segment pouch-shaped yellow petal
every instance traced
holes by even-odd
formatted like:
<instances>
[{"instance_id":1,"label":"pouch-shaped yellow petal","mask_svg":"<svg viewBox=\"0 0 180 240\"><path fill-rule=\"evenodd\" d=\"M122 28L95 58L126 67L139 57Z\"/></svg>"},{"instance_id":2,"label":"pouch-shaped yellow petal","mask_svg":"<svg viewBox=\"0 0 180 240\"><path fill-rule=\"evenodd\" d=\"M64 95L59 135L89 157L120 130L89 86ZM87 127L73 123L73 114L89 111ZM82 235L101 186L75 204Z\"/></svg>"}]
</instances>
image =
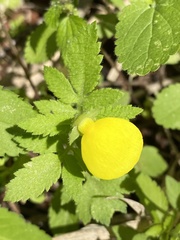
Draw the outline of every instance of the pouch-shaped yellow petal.
<instances>
[{"instance_id":1,"label":"pouch-shaped yellow petal","mask_svg":"<svg viewBox=\"0 0 180 240\"><path fill-rule=\"evenodd\" d=\"M81 151L83 160L91 174L99 178L108 180L118 178L124 175L130 171L135 165L139 160L143 145L142 135L139 129L132 123L124 119L108 117L97 120L98 121L93 122L90 118L85 119L80 124L78 128L83 135L81 141Z\"/></svg>"}]
</instances>

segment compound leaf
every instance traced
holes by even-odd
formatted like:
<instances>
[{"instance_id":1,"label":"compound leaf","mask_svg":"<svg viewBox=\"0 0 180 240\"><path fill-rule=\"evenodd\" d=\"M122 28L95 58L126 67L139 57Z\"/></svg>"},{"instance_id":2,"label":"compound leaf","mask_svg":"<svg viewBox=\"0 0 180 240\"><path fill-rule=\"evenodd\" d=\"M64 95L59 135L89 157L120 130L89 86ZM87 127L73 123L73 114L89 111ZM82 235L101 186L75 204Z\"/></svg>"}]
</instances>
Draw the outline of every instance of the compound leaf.
<instances>
[{"instance_id":1,"label":"compound leaf","mask_svg":"<svg viewBox=\"0 0 180 240\"><path fill-rule=\"evenodd\" d=\"M4 156L6 154L9 156L17 156L20 154L18 153L23 153L22 149L20 149L17 145L12 139L13 137L7 130L10 126L8 124L1 122L0 123L0 135L1 133L0 142L0 156Z\"/></svg>"},{"instance_id":2,"label":"compound leaf","mask_svg":"<svg viewBox=\"0 0 180 240\"><path fill-rule=\"evenodd\" d=\"M135 116L142 112L142 109L137 107L133 107L130 105L124 106L124 98L126 94L124 92L114 89L109 88L105 88L105 89L96 90L94 91L86 97L84 98L83 107L83 111L93 115L98 119L98 118L111 117L117 117L121 118L130 119L135 118Z\"/></svg>"},{"instance_id":3,"label":"compound leaf","mask_svg":"<svg viewBox=\"0 0 180 240\"><path fill-rule=\"evenodd\" d=\"M83 30L78 31L76 35L73 36L71 40L67 41L66 45L67 45L63 53L63 57L66 68L67 67L69 75L69 79L74 89L79 96L82 97L92 91L98 83L100 78L100 72L101 68L100 63L102 58L99 54L100 49L100 45L97 41L97 35L95 25L96 24L87 25Z\"/></svg>"},{"instance_id":4,"label":"compound leaf","mask_svg":"<svg viewBox=\"0 0 180 240\"><path fill-rule=\"evenodd\" d=\"M62 18L57 31L57 43L62 53L68 46L67 43L72 41L72 38L77 34L82 31L82 33L85 29L86 28L86 24L84 20L83 19L76 16L70 15L69 15L63 19Z\"/></svg>"},{"instance_id":5,"label":"compound leaf","mask_svg":"<svg viewBox=\"0 0 180 240\"><path fill-rule=\"evenodd\" d=\"M124 192L125 191L120 188L120 184L124 179L124 177L110 181L101 180L94 177L86 173L85 175L86 177L86 181L83 185L83 187L81 193L79 193L79 197L76 199L77 209L77 213L79 217L84 223L88 223L91 219L92 218L94 218L104 224L109 224L111 218L113 213L117 210L121 212L125 212L126 210L126 204L122 202L120 203L119 203L121 198L122 198ZM108 209L107 215L104 215L104 211L102 211L103 208L106 212L106 206ZM112 200L113 198L113 202L108 202ZM118 202L114 204L113 205L114 202ZM98 217L97 215L99 213ZM101 207L101 212L100 210ZM96 211L98 212L97 214Z\"/></svg>"},{"instance_id":6,"label":"compound leaf","mask_svg":"<svg viewBox=\"0 0 180 240\"><path fill-rule=\"evenodd\" d=\"M123 201L111 198L101 197L94 197L92 200L91 208L91 212L93 219L94 219L98 222L107 226L109 226L110 222L111 219L115 211L118 212L126 213L126 205Z\"/></svg>"},{"instance_id":7,"label":"compound leaf","mask_svg":"<svg viewBox=\"0 0 180 240\"><path fill-rule=\"evenodd\" d=\"M82 183L84 180L84 178L81 172L82 171L80 167L74 157L70 155L66 155L62 157L64 158L63 165L62 173L63 185L63 191L67 193L70 198L76 200L77 197L80 192L81 192L82 188Z\"/></svg>"},{"instance_id":8,"label":"compound leaf","mask_svg":"<svg viewBox=\"0 0 180 240\"><path fill-rule=\"evenodd\" d=\"M75 205L73 201L71 201L65 204L62 204L62 199L61 188L58 188L55 193L50 206L48 214L49 218L49 224L51 228L51 231L55 234L72 231L77 229L79 221L76 214L75 213Z\"/></svg>"},{"instance_id":9,"label":"compound leaf","mask_svg":"<svg viewBox=\"0 0 180 240\"><path fill-rule=\"evenodd\" d=\"M21 99L16 94L12 92L7 90L3 90L1 86L0 88L0 122L3 122L10 125L11 126L16 124L28 118L35 117L36 115L35 111L32 110L32 106Z\"/></svg>"},{"instance_id":10,"label":"compound leaf","mask_svg":"<svg viewBox=\"0 0 180 240\"><path fill-rule=\"evenodd\" d=\"M44 70L44 76L49 89L56 97L60 99L60 101L67 104L76 103L77 101L77 96L72 88L72 87L68 79L60 72L56 69L51 67L45 67Z\"/></svg>"},{"instance_id":11,"label":"compound leaf","mask_svg":"<svg viewBox=\"0 0 180 240\"><path fill-rule=\"evenodd\" d=\"M170 85L170 86L164 89L157 95L157 99L154 101L154 105L152 109L153 113L153 115L157 124L161 125L166 128L175 129L180 129L180 84L178 83L176 84Z\"/></svg>"},{"instance_id":12,"label":"compound leaf","mask_svg":"<svg viewBox=\"0 0 180 240\"><path fill-rule=\"evenodd\" d=\"M51 136L42 137L44 136L34 136L30 133L27 133L23 131L23 133L18 136L16 135L14 138L15 141L18 142L19 146L24 148L25 149L34 153L38 153L42 154L50 152L52 152L52 153L57 151L57 147L59 140L61 137L58 135L50 137Z\"/></svg>"},{"instance_id":13,"label":"compound leaf","mask_svg":"<svg viewBox=\"0 0 180 240\"><path fill-rule=\"evenodd\" d=\"M39 196L44 190L48 191L52 184L56 182L59 178L61 173L61 164L57 154L49 153L31 159L33 160L29 162L25 164L24 163L24 168L21 169L14 173L15 177L15 178L10 181L7 185L7 191L4 200L7 201L15 202L20 200L25 201L30 198L34 198Z\"/></svg>"},{"instance_id":14,"label":"compound leaf","mask_svg":"<svg viewBox=\"0 0 180 240\"><path fill-rule=\"evenodd\" d=\"M98 109L110 105L113 107L121 103L121 99L123 98L124 94L123 92L115 89L109 88L104 88L102 89L93 91L92 93L84 98L83 104L83 108L84 112L88 111L91 109Z\"/></svg>"},{"instance_id":15,"label":"compound leaf","mask_svg":"<svg viewBox=\"0 0 180 240\"><path fill-rule=\"evenodd\" d=\"M18 124L19 127L33 134L34 135L53 136L58 134L67 132L69 128L70 122L69 120L75 115L73 114L63 114L65 115L56 114L56 115L51 113L50 114L44 115L40 114L36 116L38 117L32 118Z\"/></svg>"},{"instance_id":16,"label":"compound leaf","mask_svg":"<svg viewBox=\"0 0 180 240\"><path fill-rule=\"evenodd\" d=\"M34 110L33 112L31 105L28 104L18 97L15 93L5 90L3 90L1 86L0 89L0 131L1 135L0 142L0 156L4 156L6 154L10 156L16 156L20 153L22 153L22 149L18 148L18 147L12 139L13 135L9 132L9 128L23 120L36 116L36 114Z\"/></svg>"},{"instance_id":17,"label":"compound leaf","mask_svg":"<svg viewBox=\"0 0 180 240\"><path fill-rule=\"evenodd\" d=\"M124 8L119 18L119 22L116 27L117 32L116 35L117 39L116 44L116 53L119 58L119 60L123 65L123 69L128 71L131 75L132 74L144 75L150 72L158 69L160 65L165 63L168 60L169 56L173 54L178 50L180 42L180 29L179 25L180 17L180 6L178 0L173 0L171 1L167 0L163 1L159 0L161 1L156 1L156 4L148 5L147 3L138 1L138 2Z\"/></svg>"},{"instance_id":18,"label":"compound leaf","mask_svg":"<svg viewBox=\"0 0 180 240\"><path fill-rule=\"evenodd\" d=\"M30 224L17 214L13 212L8 211L6 208L0 208L0 239L9 240L17 239L20 240L25 240L23 239L30 240L37 240L41 239L46 240L51 240L51 237L46 234L43 230L41 230L35 225Z\"/></svg>"},{"instance_id":19,"label":"compound leaf","mask_svg":"<svg viewBox=\"0 0 180 240\"><path fill-rule=\"evenodd\" d=\"M40 113L46 115L51 113L52 114L60 114L64 115L69 114L71 115L76 114L76 110L70 105L66 104L63 104L62 102L54 100L41 100L39 101L35 101L34 103Z\"/></svg>"},{"instance_id":20,"label":"compound leaf","mask_svg":"<svg viewBox=\"0 0 180 240\"><path fill-rule=\"evenodd\" d=\"M99 113L97 114L97 118L112 117L122 118L127 119L132 119L136 117L136 115L140 114L143 110L142 109L138 107L134 107L130 105L124 106L119 105L114 107L110 105L111 106L107 106L99 110Z\"/></svg>"},{"instance_id":21,"label":"compound leaf","mask_svg":"<svg viewBox=\"0 0 180 240\"><path fill-rule=\"evenodd\" d=\"M45 14L44 16L45 22L47 25L53 28L57 29L57 28L59 24L60 16L62 12L62 7L59 5L53 5L55 6L51 6Z\"/></svg>"}]
</instances>

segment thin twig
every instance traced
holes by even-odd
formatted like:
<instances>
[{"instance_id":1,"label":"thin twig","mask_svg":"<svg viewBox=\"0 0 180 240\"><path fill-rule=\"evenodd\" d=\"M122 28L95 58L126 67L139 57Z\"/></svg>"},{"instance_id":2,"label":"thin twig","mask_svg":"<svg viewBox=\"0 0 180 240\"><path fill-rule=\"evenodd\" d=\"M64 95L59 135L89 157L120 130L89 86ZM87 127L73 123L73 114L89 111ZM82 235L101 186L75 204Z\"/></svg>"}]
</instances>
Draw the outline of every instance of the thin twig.
<instances>
[{"instance_id":1,"label":"thin twig","mask_svg":"<svg viewBox=\"0 0 180 240\"><path fill-rule=\"evenodd\" d=\"M114 62L111 58L109 54L102 48L101 51L103 54L105 58L112 68L114 68L118 71L116 72L119 72L119 70Z\"/></svg>"},{"instance_id":2,"label":"thin twig","mask_svg":"<svg viewBox=\"0 0 180 240\"><path fill-rule=\"evenodd\" d=\"M9 33L6 28L5 23L7 22L5 14L1 11L0 12L0 20L3 33L4 31L5 36L8 41L12 54L14 55L17 60L19 64L22 68L24 72L26 77L30 84L34 92L35 97L33 98L38 99L39 97L39 95L37 90L34 84L31 79L27 65L25 64L21 58L17 49L13 42L11 37Z\"/></svg>"}]
</instances>

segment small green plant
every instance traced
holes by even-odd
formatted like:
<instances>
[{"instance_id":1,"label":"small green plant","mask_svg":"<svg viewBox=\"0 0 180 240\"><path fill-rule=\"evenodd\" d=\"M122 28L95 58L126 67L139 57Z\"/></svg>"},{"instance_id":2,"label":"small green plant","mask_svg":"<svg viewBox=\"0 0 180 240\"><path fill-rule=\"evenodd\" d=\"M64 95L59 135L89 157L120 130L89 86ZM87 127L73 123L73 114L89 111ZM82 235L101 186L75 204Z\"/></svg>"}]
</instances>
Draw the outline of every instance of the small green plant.
<instances>
[{"instance_id":1,"label":"small green plant","mask_svg":"<svg viewBox=\"0 0 180 240\"><path fill-rule=\"evenodd\" d=\"M44 66L43 71L45 82L50 94L41 99L40 95L32 102L25 101L12 91L0 87L0 127L1 131L0 146L0 186L1 191L5 191L4 201L11 202L24 202L28 200L38 202L39 197L44 201L44 195L58 181L58 187L55 191L48 211L49 227L53 235L77 229L80 221L85 225L93 221L110 227L112 234L118 239L141 239L179 240L180 234L179 214L180 206L180 184L173 176L178 160L177 152L175 148L175 162L171 167L170 174L164 175L168 169L168 165L155 146L144 146L140 159L134 169L130 171L138 160L142 146L142 139L134 144L134 154L138 151L138 156L130 167L120 177L116 175L101 177L101 169L89 171L85 164L90 149L86 150L84 162L81 153L82 123L84 119L90 119L96 122L100 119L112 119L126 119L119 123L126 128L121 133L129 135L122 149L123 155L123 161L125 165L127 150L130 145L127 141L138 141L128 127L136 128L130 121L143 111L141 107L132 106L127 99L126 93L122 90L110 88L99 88L101 77L101 64L103 56L100 52L101 44L99 37L112 37L115 32L116 44L115 52L124 70L133 75L144 75L156 70L169 59L170 55L178 52L180 41L180 29L179 25L180 15L180 7L177 0L155 1L133 1L119 13L113 13L113 18L97 16L101 21L97 23L88 24L85 20L79 17L77 9L78 5L76 1L53 1L44 16L44 20L27 39L25 49L25 59L28 64L42 63L51 58L55 52L60 51L60 60L63 67L61 71L54 67ZM161 125L167 131L171 129L180 130L180 83L175 83L158 93L153 103L152 110L152 115L157 125ZM32 224L26 222L16 214L0 207L0 238L15 239L52 239L49 235ZM126 225L120 224L111 225L111 221L115 213L120 212L122 217L127 214L128 205L135 211L134 219L138 218L138 226L134 229ZM111 151L113 158L113 143L99 149L94 155L99 155L101 150ZM108 1L117 8L124 6L123 1ZM13 163L9 168L6 164L9 158L13 158ZM164 182L163 188L158 183L163 175ZM112 19L117 23L116 28L110 24ZM136 194L137 201L131 199L132 194ZM16 224L16 229L10 232L7 228L12 228ZM98 139L103 141L106 131ZM116 128L113 128L112 134L116 135ZM91 136L96 136L97 127ZM33 236L29 235L33 230ZM112 165L107 173L111 171ZM96 172L93 177L92 172ZM60 228L64 227L64 231Z\"/></svg>"}]
</instances>

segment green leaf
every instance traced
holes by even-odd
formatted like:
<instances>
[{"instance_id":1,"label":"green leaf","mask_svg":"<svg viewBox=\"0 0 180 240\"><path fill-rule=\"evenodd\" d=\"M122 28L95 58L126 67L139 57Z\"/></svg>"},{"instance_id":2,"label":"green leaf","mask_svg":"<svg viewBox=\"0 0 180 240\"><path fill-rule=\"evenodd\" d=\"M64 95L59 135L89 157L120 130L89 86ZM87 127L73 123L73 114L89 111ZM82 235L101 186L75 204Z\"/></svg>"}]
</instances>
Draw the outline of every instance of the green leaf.
<instances>
[{"instance_id":1,"label":"green leaf","mask_svg":"<svg viewBox=\"0 0 180 240\"><path fill-rule=\"evenodd\" d=\"M137 107L132 107L131 105L123 106L126 101L127 95L127 94L121 91L115 89L107 88L103 88L105 89L96 90L94 91L86 97L84 98L83 107L83 111L88 113L94 115L95 118L113 117L117 117L129 119L135 118L136 115L142 112L142 109Z\"/></svg>"},{"instance_id":2,"label":"green leaf","mask_svg":"<svg viewBox=\"0 0 180 240\"><path fill-rule=\"evenodd\" d=\"M165 179L166 189L166 193L169 201L172 207L177 210L180 210L180 182L176 181L175 179L170 176L167 175Z\"/></svg>"},{"instance_id":3,"label":"green leaf","mask_svg":"<svg viewBox=\"0 0 180 240\"><path fill-rule=\"evenodd\" d=\"M44 190L48 191L54 182L55 183L59 179L61 172L61 166L60 161L57 155L50 153L46 154L33 158L32 157L32 161L25 164L24 163L24 168L21 169L14 173L15 177L15 178L10 181L11 182L7 184L7 192L6 192L4 200L13 202L20 201L20 200L25 201L30 198L39 197L37 196L41 195Z\"/></svg>"},{"instance_id":4,"label":"green leaf","mask_svg":"<svg viewBox=\"0 0 180 240\"><path fill-rule=\"evenodd\" d=\"M24 148L28 151L32 151L34 153L40 153L40 154L57 152L57 149L59 144L59 140L61 139L65 139L65 136L58 135L50 137L51 136L42 137L44 136L33 136L32 134L28 133L27 133L22 130L22 131L18 133L19 134L14 137L15 142L17 142L19 146Z\"/></svg>"},{"instance_id":5,"label":"green leaf","mask_svg":"<svg viewBox=\"0 0 180 240\"><path fill-rule=\"evenodd\" d=\"M180 235L180 223L178 223L171 232L171 240L178 240Z\"/></svg>"},{"instance_id":6,"label":"green leaf","mask_svg":"<svg viewBox=\"0 0 180 240\"><path fill-rule=\"evenodd\" d=\"M93 219L94 219L98 222L107 226L111 225L110 224L110 221L115 211L119 212L126 213L126 205L123 201L111 198L102 197L94 196L96 197L92 198L91 208L91 212Z\"/></svg>"},{"instance_id":7,"label":"green leaf","mask_svg":"<svg viewBox=\"0 0 180 240\"><path fill-rule=\"evenodd\" d=\"M13 212L8 211L6 208L0 208L0 239L5 240L16 240L14 239L23 240L37 240L41 239L46 240L51 240L51 237L47 235L44 231L40 230L37 226L31 224L26 221L22 217L17 214Z\"/></svg>"},{"instance_id":8,"label":"green leaf","mask_svg":"<svg viewBox=\"0 0 180 240\"><path fill-rule=\"evenodd\" d=\"M69 134L69 142L70 146L80 135L80 132L78 131L78 127L76 126L74 126Z\"/></svg>"},{"instance_id":9,"label":"green leaf","mask_svg":"<svg viewBox=\"0 0 180 240\"><path fill-rule=\"evenodd\" d=\"M157 207L162 211L164 212L168 211L168 202L166 197L164 193L160 187L161 186L158 186L156 182L152 180L149 176L142 173L141 174L140 173L136 179L136 181L141 191L145 198L146 198Z\"/></svg>"},{"instance_id":10,"label":"green leaf","mask_svg":"<svg viewBox=\"0 0 180 240\"><path fill-rule=\"evenodd\" d=\"M121 212L125 213L126 209L126 205L124 202L118 203L120 202L123 195L122 195L124 191L120 188L120 185L125 178L124 177L117 179L109 181L101 180L94 177L86 173L86 175L85 173L87 179L85 183L83 184L83 188L81 192L80 191L79 196L76 201L77 207L77 213L79 217L85 224L89 222L90 221L92 217L96 219L102 223L105 224L109 225L112 215L117 209L120 213ZM108 209L106 214L106 208ZM98 213L100 214L96 214L96 210ZM103 212L102 210L103 208L104 210ZM113 200L112 202L110 201ZM101 207L101 211L100 210Z\"/></svg>"},{"instance_id":11,"label":"green leaf","mask_svg":"<svg viewBox=\"0 0 180 240\"><path fill-rule=\"evenodd\" d=\"M77 101L77 96L74 91L68 79L60 72L56 69L51 67L45 67L44 70L44 76L49 90L58 98L64 103L69 104L78 102Z\"/></svg>"},{"instance_id":12,"label":"green leaf","mask_svg":"<svg viewBox=\"0 0 180 240\"><path fill-rule=\"evenodd\" d=\"M34 103L40 113L46 115L51 113L52 114L60 114L64 115L69 114L71 115L76 114L76 111L71 105L65 104L59 101L53 100L41 100L39 101L35 101Z\"/></svg>"},{"instance_id":13,"label":"green leaf","mask_svg":"<svg viewBox=\"0 0 180 240\"><path fill-rule=\"evenodd\" d=\"M138 169L144 173L152 177L157 177L163 173L165 171L166 171L168 166L166 162L163 158L158 152L158 150L156 147L150 146L145 146L142 151L140 159L136 166L137 166Z\"/></svg>"},{"instance_id":14,"label":"green leaf","mask_svg":"<svg viewBox=\"0 0 180 240\"><path fill-rule=\"evenodd\" d=\"M180 129L180 85L179 83L168 86L164 89L157 95L157 99L154 102L153 109L152 107L153 115L157 124L161 125L166 128L175 129Z\"/></svg>"},{"instance_id":15,"label":"green leaf","mask_svg":"<svg viewBox=\"0 0 180 240\"><path fill-rule=\"evenodd\" d=\"M83 111L85 112L90 110L91 109L99 109L103 107L107 107L108 105L112 105L110 106L114 107L117 105L121 104L121 100L124 96L124 92L120 91L116 89L108 88L104 88L102 89L93 91L93 92L84 98L83 105Z\"/></svg>"},{"instance_id":16,"label":"green leaf","mask_svg":"<svg viewBox=\"0 0 180 240\"><path fill-rule=\"evenodd\" d=\"M50 7L46 13L45 12L44 19L46 24L51 27L57 29L57 28L59 24L60 16L62 12L62 7L59 5L55 5L51 7Z\"/></svg>"},{"instance_id":17,"label":"green leaf","mask_svg":"<svg viewBox=\"0 0 180 240\"><path fill-rule=\"evenodd\" d=\"M137 233L133 228L126 226L118 225L114 225L113 227L112 225L112 230L115 235L116 239L119 240L132 239Z\"/></svg>"},{"instance_id":18,"label":"green leaf","mask_svg":"<svg viewBox=\"0 0 180 240\"><path fill-rule=\"evenodd\" d=\"M163 230L163 228L162 224L155 224L151 226L145 231L147 232L145 232L148 237L153 237L156 238L154 237L158 238L161 234Z\"/></svg>"},{"instance_id":19,"label":"green leaf","mask_svg":"<svg viewBox=\"0 0 180 240\"><path fill-rule=\"evenodd\" d=\"M3 123L9 124L9 126L15 125L15 124L19 123L19 122L29 118L34 117L36 116L36 112L32 110L32 106L23 101L14 93L10 91L5 90L4 91L0 85L0 122L5 122Z\"/></svg>"},{"instance_id":20,"label":"green leaf","mask_svg":"<svg viewBox=\"0 0 180 240\"><path fill-rule=\"evenodd\" d=\"M18 153L23 153L23 150L18 147L16 143L12 140L13 136L13 135L10 134L7 130L10 126L8 124L1 122L0 123L0 136L1 134L0 141L0 156L3 156L7 154L9 156L17 156L20 154Z\"/></svg>"},{"instance_id":21,"label":"green leaf","mask_svg":"<svg viewBox=\"0 0 180 240\"><path fill-rule=\"evenodd\" d=\"M100 63L102 59L102 56L98 55L100 50L100 45L97 41L97 37L96 28L95 24L86 25L86 27L82 30L78 31L71 39L67 41L66 45L67 45L63 53L63 57L66 68L67 67L69 75L69 79L74 89L79 96L82 97L92 91L98 83L100 78L100 72L101 68Z\"/></svg>"},{"instance_id":22,"label":"green leaf","mask_svg":"<svg viewBox=\"0 0 180 240\"><path fill-rule=\"evenodd\" d=\"M82 170L78 164L75 157L71 155L64 155L63 158L63 167L62 171L63 187L63 191L67 193L71 199L72 199L76 200L82 190L82 183L84 180L84 178L81 172Z\"/></svg>"},{"instance_id":23,"label":"green leaf","mask_svg":"<svg viewBox=\"0 0 180 240\"><path fill-rule=\"evenodd\" d=\"M9 128L23 120L36 116L36 114L34 110L33 112L31 105L28 104L18 97L19 96L14 93L6 90L3 90L1 86L0 89L0 132L1 136L0 141L0 156L4 156L6 154L10 156L17 156L20 154L18 153L23 153L22 149L18 148L18 147L13 140L13 135L10 133Z\"/></svg>"},{"instance_id":24,"label":"green leaf","mask_svg":"<svg viewBox=\"0 0 180 240\"><path fill-rule=\"evenodd\" d=\"M139 233L135 235L132 239L133 240L147 240L147 235L143 233Z\"/></svg>"},{"instance_id":25,"label":"green leaf","mask_svg":"<svg viewBox=\"0 0 180 240\"><path fill-rule=\"evenodd\" d=\"M40 63L45 61L52 57L57 47L56 48L55 35L55 29L48 26L44 23L42 23L42 24L38 26L34 32L29 37L26 43L25 50L25 58L28 63Z\"/></svg>"},{"instance_id":26,"label":"green leaf","mask_svg":"<svg viewBox=\"0 0 180 240\"><path fill-rule=\"evenodd\" d=\"M130 106L132 105L123 106L119 105L114 107L110 105L111 106L107 106L101 109L100 110L98 114L97 113L97 118L112 117L122 118L127 119L132 119L136 117L136 115L140 114L143 110L141 108Z\"/></svg>"},{"instance_id":27,"label":"green leaf","mask_svg":"<svg viewBox=\"0 0 180 240\"><path fill-rule=\"evenodd\" d=\"M66 17L62 19L61 20L57 33L57 42L58 46L62 52L68 47L67 43L72 41L72 38L78 34L78 32L84 32L85 28L86 28L86 24L84 20L83 19L76 16L74 16L70 14Z\"/></svg>"},{"instance_id":28,"label":"green leaf","mask_svg":"<svg viewBox=\"0 0 180 240\"><path fill-rule=\"evenodd\" d=\"M36 116L38 117L32 118L31 118L17 125L28 132L32 133L34 135L40 135L47 136L47 135L51 136L68 132L70 124L70 119L73 118L74 114L71 114L67 113L63 115L58 114L54 114L50 113L51 114L43 115L40 114Z\"/></svg>"},{"instance_id":29,"label":"green leaf","mask_svg":"<svg viewBox=\"0 0 180 240\"><path fill-rule=\"evenodd\" d=\"M116 27L117 32L116 35L117 40L116 43L117 45L115 50L119 60L123 65L123 69L128 71L131 75L132 74L144 75L150 72L157 70L161 64L163 64L168 60L169 56L173 54L178 50L180 42L180 30L179 26L180 16L180 6L178 0L166 0L162 1L156 1L156 4L152 4L151 6L146 3L139 1L124 8L120 15L119 22Z\"/></svg>"},{"instance_id":30,"label":"green leaf","mask_svg":"<svg viewBox=\"0 0 180 240\"><path fill-rule=\"evenodd\" d=\"M79 220L78 219L76 214L75 216L75 205L73 201L70 201L69 203L62 205L61 202L61 194L60 189L59 187L56 191L52 200L51 206L50 206L48 214L49 218L49 225L53 234L63 233L65 232L69 232L77 229L79 224Z\"/></svg>"}]
</instances>

